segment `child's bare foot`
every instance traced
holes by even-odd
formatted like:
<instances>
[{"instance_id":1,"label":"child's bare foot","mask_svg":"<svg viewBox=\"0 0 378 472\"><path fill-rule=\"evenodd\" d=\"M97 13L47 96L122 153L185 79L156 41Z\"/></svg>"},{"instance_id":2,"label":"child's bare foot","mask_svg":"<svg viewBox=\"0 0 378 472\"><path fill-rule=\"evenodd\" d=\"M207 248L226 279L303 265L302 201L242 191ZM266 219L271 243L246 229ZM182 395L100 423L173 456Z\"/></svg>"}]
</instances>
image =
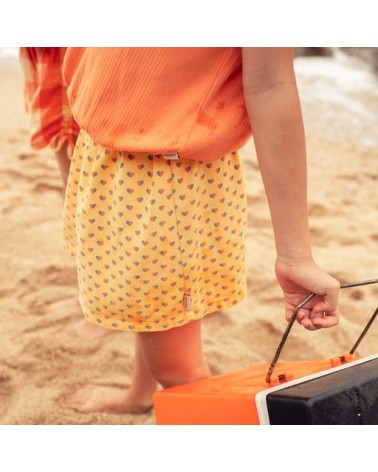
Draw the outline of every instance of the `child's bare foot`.
<instances>
[{"instance_id":1,"label":"child's bare foot","mask_svg":"<svg viewBox=\"0 0 378 472\"><path fill-rule=\"evenodd\" d=\"M88 321L84 318L82 318L73 324L74 331L82 337L89 339L93 339L101 337L110 334L112 330L103 327L94 323ZM68 310L71 312L76 312L82 314L82 310L77 296L57 301L49 305L49 312L53 312L61 310Z\"/></svg>"},{"instance_id":2,"label":"child's bare foot","mask_svg":"<svg viewBox=\"0 0 378 472\"><path fill-rule=\"evenodd\" d=\"M125 414L125 413L140 414L148 412L153 407L152 397L158 386L156 381L145 364L140 345L139 338L136 338L134 365L130 388L122 388L94 385L87 386L78 390L71 399L69 403L72 408L80 412L103 412Z\"/></svg>"},{"instance_id":3,"label":"child's bare foot","mask_svg":"<svg viewBox=\"0 0 378 472\"><path fill-rule=\"evenodd\" d=\"M89 386L78 390L72 399L70 405L74 410L85 413L92 412L101 412L121 414L141 414L146 413L151 410L153 405L152 400L152 392L147 394L143 397L136 395L129 389L125 390L120 388L101 386Z\"/></svg>"},{"instance_id":4,"label":"child's bare foot","mask_svg":"<svg viewBox=\"0 0 378 472\"><path fill-rule=\"evenodd\" d=\"M74 324L74 328L77 334L78 334L82 337L89 339L94 339L105 336L113 332L113 331L109 329L93 323L88 321L84 318Z\"/></svg>"},{"instance_id":5,"label":"child's bare foot","mask_svg":"<svg viewBox=\"0 0 378 472\"><path fill-rule=\"evenodd\" d=\"M61 299L57 301L50 304L48 308L49 312L54 311L68 309L72 311L76 311L81 312L81 308L78 297L76 296L72 296L74 297L70 297L63 299Z\"/></svg>"}]
</instances>

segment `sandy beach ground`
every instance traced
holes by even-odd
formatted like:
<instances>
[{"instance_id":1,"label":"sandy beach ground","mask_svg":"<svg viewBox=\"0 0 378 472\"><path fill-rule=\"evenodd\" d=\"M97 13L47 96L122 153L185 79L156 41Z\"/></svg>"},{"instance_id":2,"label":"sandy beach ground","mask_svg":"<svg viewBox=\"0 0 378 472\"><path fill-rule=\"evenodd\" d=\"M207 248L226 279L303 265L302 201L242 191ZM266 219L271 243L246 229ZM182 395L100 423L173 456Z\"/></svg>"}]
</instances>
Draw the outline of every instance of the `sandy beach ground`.
<instances>
[{"instance_id":1,"label":"sandy beach ground","mask_svg":"<svg viewBox=\"0 0 378 472\"><path fill-rule=\"evenodd\" d=\"M30 148L28 138L28 119L23 108L21 71L17 59L2 57L0 63L0 300L0 425L69 424L154 424L153 412L143 415L122 415L75 412L68 404L76 390L87 384L126 387L130 383L133 349L133 335L118 332L96 339L81 338L72 327L82 317L79 306L71 301L77 296L75 261L63 250L61 239L62 184L55 160L50 151L35 152ZM319 265L343 282L378 278L378 81L365 63L342 56L334 58L297 58L295 62L306 130L309 167L309 210L315 257ZM247 243L248 295L242 303L225 313L215 313L205 318L203 328L205 353L214 374L230 372L257 363L270 363L285 328L283 299L274 275L274 247L269 215L252 141L241 151L247 184L249 222ZM308 332L295 325L281 358L289 360L332 357L349 351L377 305L378 285L343 290L340 301L342 317L339 327L331 330ZM363 356L378 353L378 321L371 329L357 352Z\"/></svg>"}]
</instances>

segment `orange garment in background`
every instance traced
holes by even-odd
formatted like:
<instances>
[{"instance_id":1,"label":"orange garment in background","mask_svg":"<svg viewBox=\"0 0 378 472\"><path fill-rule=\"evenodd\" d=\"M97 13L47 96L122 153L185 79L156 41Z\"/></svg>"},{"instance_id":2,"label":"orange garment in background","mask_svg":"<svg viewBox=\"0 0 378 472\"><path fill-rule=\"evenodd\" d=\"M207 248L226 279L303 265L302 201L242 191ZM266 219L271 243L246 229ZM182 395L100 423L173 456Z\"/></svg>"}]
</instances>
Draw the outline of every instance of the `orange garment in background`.
<instances>
[{"instance_id":1,"label":"orange garment in background","mask_svg":"<svg viewBox=\"0 0 378 472\"><path fill-rule=\"evenodd\" d=\"M31 119L31 134L30 139L32 147L37 150L49 146L55 151L59 150L67 144L67 155L71 157L76 140L80 130L72 115L67 97L67 89L63 81L62 72L63 59L67 48L37 47L20 47L20 59L25 78L24 89L25 108Z\"/></svg>"},{"instance_id":2,"label":"orange garment in background","mask_svg":"<svg viewBox=\"0 0 378 472\"><path fill-rule=\"evenodd\" d=\"M242 147L251 136L251 129L243 97L241 48L68 48L63 67L63 73L68 89L68 95L73 114L80 126L101 146L131 152L145 152L153 154L176 153L187 159L209 161L217 159Z\"/></svg>"}]
</instances>

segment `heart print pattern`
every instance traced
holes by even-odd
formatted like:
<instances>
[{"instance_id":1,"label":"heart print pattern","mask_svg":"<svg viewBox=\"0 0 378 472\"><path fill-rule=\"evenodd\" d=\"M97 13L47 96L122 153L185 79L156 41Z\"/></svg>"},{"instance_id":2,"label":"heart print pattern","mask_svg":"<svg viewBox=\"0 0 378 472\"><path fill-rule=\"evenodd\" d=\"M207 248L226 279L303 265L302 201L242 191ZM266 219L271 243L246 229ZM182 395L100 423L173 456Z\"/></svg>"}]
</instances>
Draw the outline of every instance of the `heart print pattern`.
<instances>
[{"instance_id":1,"label":"heart print pattern","mask_svg":"<svg viewBox=\"0 0 378 472\"><path fill-rule=\"evenodd\" d=\"M209 313L224 310L238 303L244 298L246 289L245 256L246 212L246 196L240 158L237 153L231 153L215 161L165 160L161 157L144 153L131 153L109 149L96 144L88 134L81 130L73 156L65 200L63 216L64 243L69 252L76 258L81 305L86 319L106 327L123 331L157 331L166 330L203 317ZM191 297L190 309L182 303L185 294Z\"/></svg>"}]
</instances>

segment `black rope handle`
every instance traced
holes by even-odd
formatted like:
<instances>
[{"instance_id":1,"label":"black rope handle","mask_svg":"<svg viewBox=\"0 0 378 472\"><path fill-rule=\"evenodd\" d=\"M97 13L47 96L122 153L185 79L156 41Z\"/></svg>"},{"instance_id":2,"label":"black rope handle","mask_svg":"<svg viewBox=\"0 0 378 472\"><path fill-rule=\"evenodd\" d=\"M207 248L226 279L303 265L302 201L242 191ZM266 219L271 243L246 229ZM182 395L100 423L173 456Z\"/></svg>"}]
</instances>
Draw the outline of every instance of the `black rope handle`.
<instances>
[{"instance_id":1,"label":"black rope handle","mask_svg":"<svg viewBox=\"0 0 378 472\"><path fill-rule=\"evenodd\" d=\"M353 355L355 351L365 335L374 321L378 314L378 306L363 331L350 351L349 354Z\"/></svg>"},{"instance_id":2,"label":"black rope handle","mask_svg":"<svg viewBox=\"0 0 378 472\"><path fill-rule=\"evenodd\" d=\"M288 336L300 310L313 298L317 295L315 293L311 293L305 298L304 298L300 304L296 306L282 338L271 363L266 377L266 381L269 385L273 372ZM370 327L378 313L378 308L377 308L364 330L350 352L351 355L355 350ZM369 280L349 283L341 284L340 287L341 289L378 283L378 279Z\"/></svg>"}]
</instances>

